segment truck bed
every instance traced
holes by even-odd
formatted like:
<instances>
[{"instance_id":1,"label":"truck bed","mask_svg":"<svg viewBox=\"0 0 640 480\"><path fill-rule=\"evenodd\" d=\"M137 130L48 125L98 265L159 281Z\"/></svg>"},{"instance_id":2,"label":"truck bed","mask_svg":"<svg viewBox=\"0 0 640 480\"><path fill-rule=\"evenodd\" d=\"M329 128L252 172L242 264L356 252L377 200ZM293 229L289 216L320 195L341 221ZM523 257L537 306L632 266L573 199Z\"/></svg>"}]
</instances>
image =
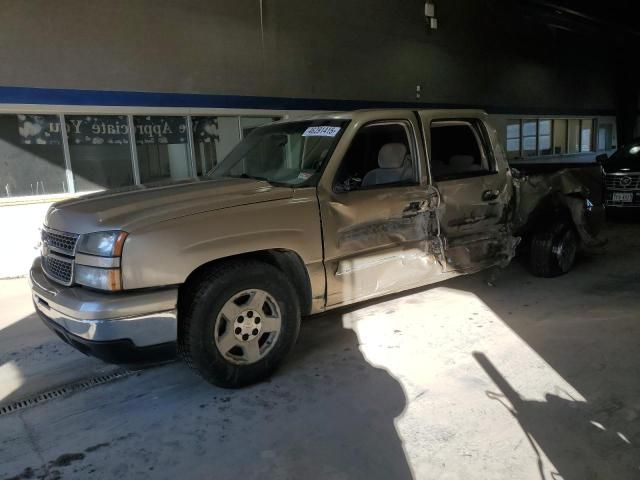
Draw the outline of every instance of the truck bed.
<instances>
[{"instance_id":1,"label":"truck bed","mask_svg":"<svg viewBox=\"0 0 640 480\"><path fill-rule=\"evenodd\" d=\"M562 171L570 172L570 176L582 183L589 190L589 200L595 205L603 205L604 199L604 176L602 168L600 164L593 161L554 163L556 162L532 162L528 161L520 162L515 161L510 163L510 167L517 170L520 174L525 176L539 179L553 175L561 175Z\"/></svg>"}]
</instances>

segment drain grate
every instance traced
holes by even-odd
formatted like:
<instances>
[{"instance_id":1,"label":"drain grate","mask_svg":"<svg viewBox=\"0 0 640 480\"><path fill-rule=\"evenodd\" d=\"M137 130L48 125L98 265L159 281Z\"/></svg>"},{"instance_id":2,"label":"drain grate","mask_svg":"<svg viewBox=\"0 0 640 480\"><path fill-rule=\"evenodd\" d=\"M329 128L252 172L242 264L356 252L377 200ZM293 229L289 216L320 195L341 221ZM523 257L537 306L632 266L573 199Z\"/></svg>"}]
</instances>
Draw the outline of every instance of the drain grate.
<instances>
[{"instance_id":1,"label":"drain grate","mask_svg":"<svg viewBox=\"0 0 640 480\"><path fill-rule=\"evenodd\" d=\"M120 369L108 374L97 376L75 382L41 393L33 395L24 399L5 404L0 404L0 416L10 414L31 407L35 406L54 399L62 397L119 379L129 376L138 372L125 369Z\"/></svg>"}]
</instances>

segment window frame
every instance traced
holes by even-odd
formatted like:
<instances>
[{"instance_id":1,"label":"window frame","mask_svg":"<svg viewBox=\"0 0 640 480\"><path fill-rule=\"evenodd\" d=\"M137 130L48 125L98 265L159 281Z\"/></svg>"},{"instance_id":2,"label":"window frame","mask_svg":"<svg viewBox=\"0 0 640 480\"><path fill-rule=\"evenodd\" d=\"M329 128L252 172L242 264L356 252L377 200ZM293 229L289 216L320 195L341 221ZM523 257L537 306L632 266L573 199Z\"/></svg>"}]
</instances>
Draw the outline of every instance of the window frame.
<instances>
[{"instance_id":1,"label":"window frame","mask_svg":"<svg viewBox=\"0 0 640 480\"><path fill-rule=\"evenodd\" d=\"M449 119L437 120L432 121L429 127L428 161L431 174L431 179L433 183L494 175L498 174L497 164L488 132L483 121L479 119ZM457 174L448 175L444 178L439 179L434 177L432 166L432 146L431 129L436 128L449 127L447 126L466 126L471 129L479 149L482 161L486 163L489 168L488 170L461 172Z\"/></svg>"},{"instance_id":2,"label":"window frame","mask_svg":"<svg viewBox=\"0 0 640 480\"><path fill-rule=\"evenodd\" d=\"M411 121L404 119L386 119L384 120L374 120L361 125L354 133L346 150L340 161L331 183L331 189L334 194L347 194L357 192L383 188L394 188L420 185L420 169L418 153L416 130ZM345 158L349 152L350 148L357 136L366 128L380 126L387 126L390 125L399 125L404 129L408 141L410 154L413 166L413 180L376 185L372 185L358 188L353 190L343 191L336 188L339 184L338 180L343 171Z\"/></svg>"},{"instance_id":3,"label":"window frame","mask_svg":"<svg viewBox=\"0 0 640 480\"><path fill-rule=\"evenodd\" d=\"M505 140L505 153L507 158L515 160L522 158L522 119L507 119L506 123ZM516 125L517 123L518 129L518 149L509 151L508 148L508 141L517 138L515 137L509 137L508 129L510 125Z\"/></svg>"},{"instance_id":4,"label":"window frame","mask_svg":"<svg viewBox=\"0 0 640 480\"><path fill-rule=\"evenodd\" d=\"M539 125L539 118L532 119L530 118L526 118L522 119L521 126L521 158L525 159L531 157L540 156L539 141L539 134L540 130ZM524 135L525 123L533 123L535 126L535 133L532 135ZM525 138L535 138L535 148L532 150L525 149ZM525 153L530 151L536 152L532 155L527 155L529 154Z\"/></svg>"},{"instance_id":5,"label":"window frame","mask_svg":"<svg viewBox=\"0 0 640 480\"><path fill-rule=\"evenodd\" d=\"M579 152L577 153L583 154L592 153L596 151L596 147L594 144L594 139L596 135L597 129L597 124L596 119L592 118L581 118L580 121L580 125ZM584 125L586 124L590 124L590 133L588 150L582 150L583 145Z\"/></svg>"},{"instance_id":6,"label":"window frame","mask_svg":"<svg viewBox=\"0 0 640 480\"><path fill-rule=\"evenodd\" d=\"M554 127L554 119L546 117L544 118L537 118L537 156L553 156ZM549 137L549 147L548 149L549 153L542 153L541 144L541 137ZM541 134L541 122L549 122L549 133L545 134Z\"/></svg>"},{"instance_id":7,"label":"window frame","mask_svg":"<svg viewBox=\"0 0 640 480\"><path fill-rule=\"evenodd\" d=\"M506 120L504 141L505 139L505 151L509 162L521 160L525 162L528 158L543 157L556 157L586 154L597 152L599 146L597 142L597 137L599 122L599 117L592 117L547 116L535 118L527 117L518 119L510 118ZM524 144L524 122L535 122L536 126L536 150L534 155L525 155ZM520 124L520 149L519 154L514 151L509 152L506 148L508 141L516 137L508 137L508 126L517 122ZM564 127L565 131L563 137L565 151L562 153L555 153L556 144L555 139L556 130L558 126L558 122L564 122ZM591 137L589 145L589 150L582 150L583 128L585 124L591 125ZM577 129L578 151L572 151L570 142L572 122L577 122ZM550 136L551 144L550 153L543 153L540 147L540 137ZM550 121L550 133L541 135L540 130L540 124L544 121ZM533 137L533 135L526 135L527 139Z\"/></svg>"}]
</instances>

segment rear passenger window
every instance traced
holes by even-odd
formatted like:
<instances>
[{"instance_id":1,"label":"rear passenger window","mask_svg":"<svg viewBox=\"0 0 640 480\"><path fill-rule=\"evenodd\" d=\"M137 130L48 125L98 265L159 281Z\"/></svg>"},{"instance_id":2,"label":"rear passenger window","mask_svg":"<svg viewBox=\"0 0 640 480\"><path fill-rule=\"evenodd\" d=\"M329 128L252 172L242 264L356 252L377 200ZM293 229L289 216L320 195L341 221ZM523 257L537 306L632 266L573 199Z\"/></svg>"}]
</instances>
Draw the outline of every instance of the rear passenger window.
<instances>
[{"instance_id":1,"label":"rear passenger window","mask_svg":"<svg viewBox=\"0 0 640 480\"><path fill-rule=\"evenodd\" d=\"M485 175L493 173L493 167L481 146L480 141L473 126L466 122L444 122L440 124L434 123L431 128L431 154L430 158L431 172L434 180L438 181Z\"/></svg>"},{"instance_id":2,"label":"rear passenger window","mask_svg":"<svg viewBox=\"0 0 640 480\"><path fill-rule=\"evenodd\" d=\"M335 192L343 192L385 185L387 186L412 184L416 182L415 165L407 128L403 123L383 123L368 125L360 129L354 137L343 159L334 183Z\"/></svg>"}]
</instances>

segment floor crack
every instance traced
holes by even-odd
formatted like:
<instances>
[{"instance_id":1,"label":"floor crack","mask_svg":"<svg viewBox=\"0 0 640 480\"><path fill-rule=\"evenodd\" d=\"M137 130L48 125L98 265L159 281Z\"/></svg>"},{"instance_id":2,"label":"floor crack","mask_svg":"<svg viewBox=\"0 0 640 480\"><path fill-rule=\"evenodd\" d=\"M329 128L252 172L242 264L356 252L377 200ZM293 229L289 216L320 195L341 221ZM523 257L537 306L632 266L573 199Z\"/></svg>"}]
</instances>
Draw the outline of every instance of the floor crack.
<instances>
[{"instance_id":1,"label":"floor crack","mask_svg":"<svg viewBox=\"0 0 640 480\"><path fill-rule=\"evenodd\" d=\"M44 475L42 478L49 478L49 467L38 445L34 434L21 413L17 415L20 419L26 432L27 438L33 450L36 454L41 464L41 469L44 470Z\"/></svg>"}]
</instances>

